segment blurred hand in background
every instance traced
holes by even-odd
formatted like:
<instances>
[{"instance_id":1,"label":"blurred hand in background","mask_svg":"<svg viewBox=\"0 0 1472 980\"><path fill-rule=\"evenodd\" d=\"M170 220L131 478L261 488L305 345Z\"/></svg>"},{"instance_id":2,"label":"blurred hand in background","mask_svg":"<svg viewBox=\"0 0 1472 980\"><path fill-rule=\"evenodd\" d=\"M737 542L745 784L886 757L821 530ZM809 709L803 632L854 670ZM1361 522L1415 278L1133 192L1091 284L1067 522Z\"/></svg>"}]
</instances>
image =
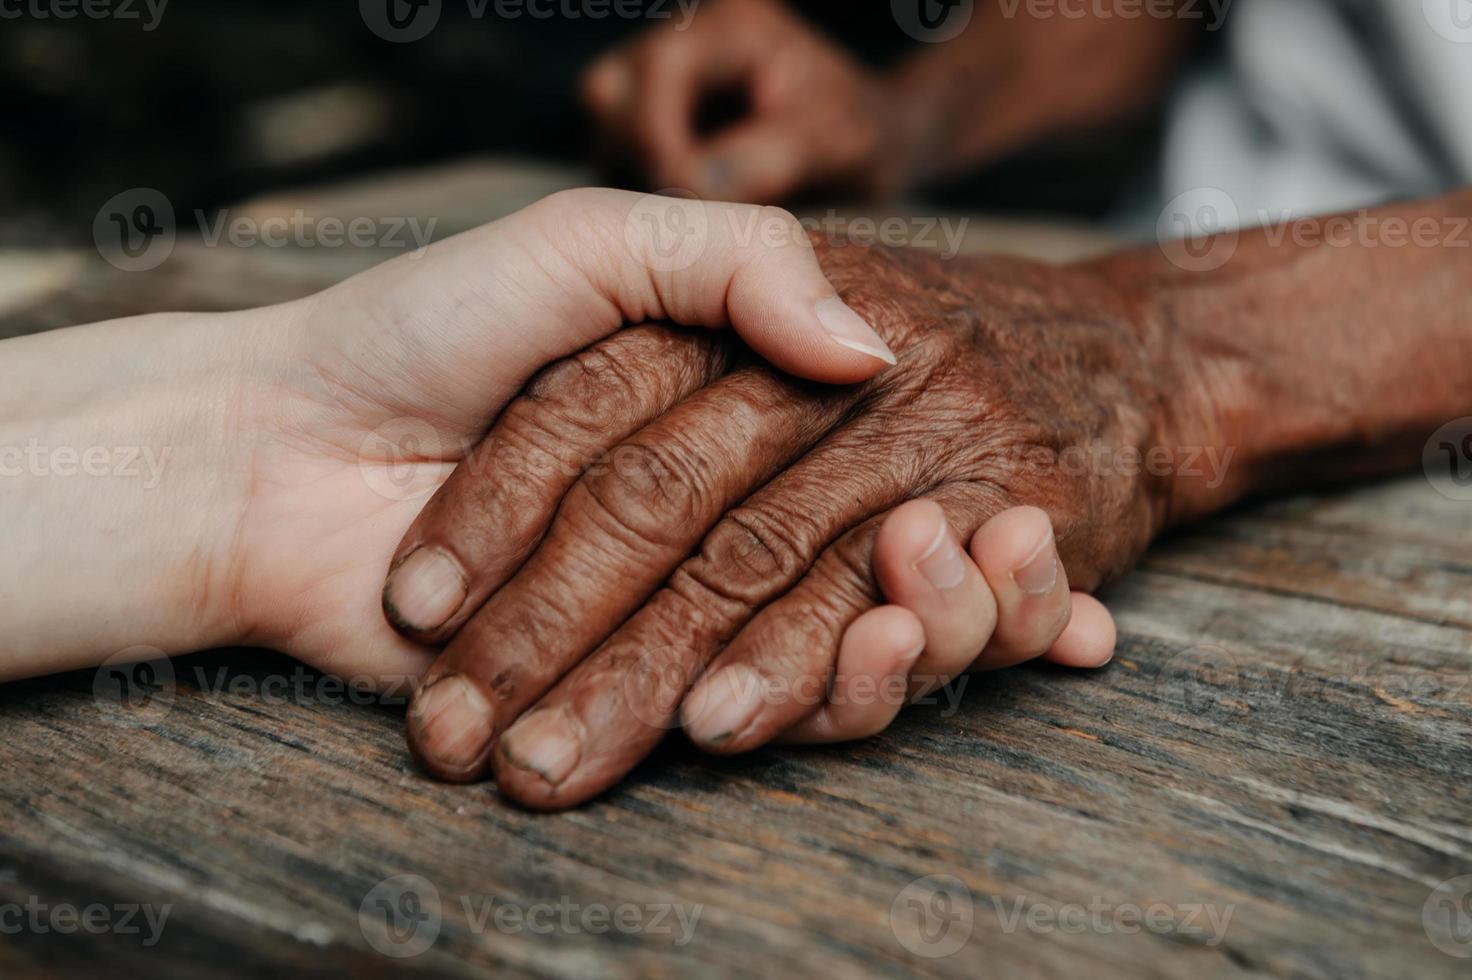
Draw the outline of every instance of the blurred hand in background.
<instances>
[{"instance_id":1,"label":"blurred hand in background","mask_svg":"<svg viewBox=\"0 0 1472 980\"><path fill-rule=\"evenodd\" d=\"M670 24L650 31L596 61L583 80L583 95L615 152L630 156L657 187L689 189L706 198L763 202L779 200L813 184L835 185L877 196L896 191L906 182L909 167L900 149L912 143L899 98L877 74L870 71L775 0L721 0L704 9L686 25ZM701 108L724 100L740 112L738 119L712 132L701 131Z\"/></svg>"},{"instance_id":2,"label":"blurred hand in background","mask_svg":"<svg viewBox=\"0 0 1472 980\"><path fill-rule=\"evenodd\" d=\"M893 198L927 179L963 173L1055 136L1085 133L1136 117L1158 102L1199 24L1189 19L1117 18L1096 12L1063 19L1006 16L1002 9L977 10L968 28L946 43L920 44L891 67L871 69L801 20L781 0L712 0L687 22L656 28L597 60L582 79L583 96L612 152L632 160L653 188L689 190L704 198L771 204L807 190L854 193L873 199Z\"/></svg>"}]
</instances>

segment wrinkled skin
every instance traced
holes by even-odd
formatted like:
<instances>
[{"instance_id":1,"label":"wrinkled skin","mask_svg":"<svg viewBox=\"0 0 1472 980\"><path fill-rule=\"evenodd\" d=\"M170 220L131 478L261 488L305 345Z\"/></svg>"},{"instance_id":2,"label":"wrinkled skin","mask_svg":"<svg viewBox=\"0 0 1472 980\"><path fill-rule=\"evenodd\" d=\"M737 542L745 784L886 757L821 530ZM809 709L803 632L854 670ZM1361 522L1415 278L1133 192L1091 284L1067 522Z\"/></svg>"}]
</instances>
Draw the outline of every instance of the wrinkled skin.
<instances>
[{"instance_id":1,"label":"wrinkled skin","mask_svg":"<svg viewBox=\"0 0 1472 980\"><path fill-rule=\"evenodd\" d=\"M552 782L506 749L506 738L464 768L449 771L425 751L424 720L411 712L410 745L437 776L468 781L493 768L502 792L531 807L555 808L578 802L616 782L663 738L693 680L716 658L822 691L845 626L880 601L870 563L872 539L886 511L913 497L934 499L963 538L1006 507L1034 503L1050 515L1069 584L1087 591L1127 570L1166 520L1170 481L1127 466L1060 466L1057 454L1070 447L1150 448L1181 445L1167 410L1188 372L1187 357L1133 298L1085 267L1062 269L1003 259L948 262L910 251L819 246L824 269L845 300L875 325L898 355L899 365L856 389L809 386L742 359L720 338L686 336L653 325L626 331L544 372L507 411L468 466L437 494L399 549L400 557L447 525L462 563L483 578L466 608L480 611L453 619L427 640L455 636L425 686L453 673L469 678L492 704L497 735L531 709L523 725L539 726L554 712L579 735L575 763ZM731 751L759 746L814 710L813 700L795 696L768 705Z\"/></svg>"}]
</instances>

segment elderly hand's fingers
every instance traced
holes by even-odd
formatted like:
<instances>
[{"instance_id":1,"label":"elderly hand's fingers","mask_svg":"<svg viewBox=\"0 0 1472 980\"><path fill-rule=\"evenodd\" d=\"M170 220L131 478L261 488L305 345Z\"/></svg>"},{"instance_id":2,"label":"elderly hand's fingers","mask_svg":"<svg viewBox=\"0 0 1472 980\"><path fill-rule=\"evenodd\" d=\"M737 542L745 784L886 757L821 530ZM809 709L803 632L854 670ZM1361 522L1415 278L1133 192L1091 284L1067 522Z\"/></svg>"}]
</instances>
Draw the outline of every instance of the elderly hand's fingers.
<instances>
[{"instance_id":1,"label":"elderly hand's fingers","mask_svg":"<svg viewBox=\"0 0 1472 980\"><path fill-rule=\"evenodd\" d=\"M695 161L695 114L699 102L704 48L698 38L661 32L661 36L637 47L634 52L636 83L632 123L632 134L655 180L663 187L691 187Z\"/></svg>"},{"instance_id":2,"label":"elderly hand's fingers","mask_svg":"<svg viewBox=\"0 0 1472 980\"><path fill-rule=\"evenodd\" d=\"M801 226L783 211L607 192L583 192L548 199L501 230L500 250L514 252L523 245L542 274L530 298L545 289L548 320L599 320L609 333L619 322L668 317L682 324L718 326L729 322L754 349L780 368L821 381L846 382L864 379L895 359L878 335L840 299L826 279ZM709 353L656 352L626 347L616 339L612 347L596 347L573 360L573 366L555 369L531 392L551 410L528 412L525 398L508 411L489 444L478 449L439 494L396 552L393 579L386 585L385 606L392 622L416 640L442 641L473 610L466 598L482 599L524 556L548 518L548 507L572 481L564 475L543 485L508 491L487 480L508 440L546 454L548 446L564 444L589 458L710 378L720 367ZM675 240L692 251L672 266L661 251L662 237L673 228L685 232ZM476 525L503 542L476 548ZM512 472L519 460L514 450L508 460L512 486L527 479ZM465 538L466 554L436 536ZM544 285L541 280L570 282L568 291ZM487 508L513 501L518 507Z\"/></svg>"},{"instance_id":3,"label":"elderly hand's fingers","mask_svg":"<svg viewBox=\"0 0 1472 980\"><path fill-rule=\"evenodd\" d=\"M876 432L868 425L853 425L832 435L739 506L729 511L663 587L587 659L573 668L525 717L506 732L492 758L502 795L538 809L572 805L612 785L639 762L675 724L680 704L704 665L761 609L796 584L822 550L849 529L907 497L917 476L907 468L866 465L864 454L876 444ZM564 719L574 753L539 749L549 719ZM814 623L802 621L792 643L812 638ZM824 650L830 667L838 636L836 630ZM887 450L903 457L904 449L889 440ZM551 755L562 761L551 769L541 764ZM821 683L808 709L821 703Z\"/></svg>"},{"instance_id":4,"label":"elderly hand's fingers","mask_svg":"<svg viewBox=\"0 0 1472 980\"><path fill-rule=\"evenodd\" d=\"M613 446L725 372L730 359L730 346L708 337L689 337L651 325L626 331L579 355L557 363L537 377L522 396L508 406L485 439L477 445L425 507L398 546L383 593L384 612L399 631L420 642L438 643L449 637L510 577L536 546L567 490L589 466L609 466L606 455Z\"/></svg>"},{"instance_id":5,"label":"elderly hand's fingers","mask_svg":"<svg viewBox=\"0 0 1472 980\"><path fill-rule=\"evenodd\" d=\"M599 156L614 166L634 172L644 172L648 165L633 136L638 80L632 46L622 46L602 55L584 73L580 82L581 99L592 119L597 138Z\"/></svg>"},{"instance_id":6,"label":"elderly hand's fingers","mask_svg":"<svg viewBox=\"0 0 1472 980\"><path fill-rule=\"evenodd\" d=\"M846 630L841 641L835 674L826 702L813 713L784 731L776 741L797 744L838 742L868 737L885 730L908 701L911 672L926 644L924 628L914 613L900 606L888 605L861 614Z\"/></svg>"},{"instance_id":7,"label":"elderly hand's fingers","mask_svg":"<svg viewBox=\"0 0 1472 980\"><path fill-rule=\"evenodd\" d=\"M709 667L681 710L688 736L705 750L724 754L745 751L768 741L820 707L844 631L861 614L882 600L871 566L874 542L886 517L880 516L847 533L826 550L800 582L754 617ZM941 487L928 496L945 511L948 525L967 536L1008 504L996 489L980 484L954 484ZM765 693L753 702L720 697L720 692L754 685ZM706 687L715 688L716 694L706 695Z\"/></svg>"},{"instance_id":8,"label":"elderly hand's fingers","mask_svg":"<svg viewBox=\"0 0 1472 980\"><path fill-rule=\"evenodd\" d=\"M495 736L604 639L654 592L723 513L783 468L834 425L855 394L836 393L827 399L815 399L791 382L762 370L733 373L678 405L614 450L612 464L581 479L568 493L546 538L520 571L467 623L426 678L428 685L416 702L409 726L411 748L428 769L449 780L478 777ZM480 694L480 702L454 701L455 711L439 711L441 676L463 677ZM478 734L467 742L466 729Z\"/></svg>"}]
</instances>

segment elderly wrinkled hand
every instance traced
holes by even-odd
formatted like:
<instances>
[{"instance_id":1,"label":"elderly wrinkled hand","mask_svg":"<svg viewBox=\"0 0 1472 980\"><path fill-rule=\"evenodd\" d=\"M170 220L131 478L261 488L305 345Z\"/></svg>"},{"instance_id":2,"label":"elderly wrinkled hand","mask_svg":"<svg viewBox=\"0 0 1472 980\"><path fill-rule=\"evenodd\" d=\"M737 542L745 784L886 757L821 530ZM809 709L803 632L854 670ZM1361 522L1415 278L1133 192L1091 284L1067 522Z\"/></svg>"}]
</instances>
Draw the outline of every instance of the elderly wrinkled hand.
<instances>
[{"instance_id":1,"label":"elderly wrinkled hand","mask_svg":"<svg viewBox=\"0 0 1472 980\"><path fill-rule=\"evenodd\" d=\"M409 725L410 745L431 772L466 781L493 769L502 792L532 807L569 806L613 784L681 720L696 743L713 752L743 752L775 738L812 741L867 735L889 723L903 698L929 691L963 671L1007 666L1040 655L1086 667L1109 659L1115 633L1104 607L1082 593L1126 571L1167 520L1174 486L1161 452L1182 444L1175 411L1191 358L1131 292L1090 267L1056 268L1013 260L945 261L912 252L837 246L820 248L824 270L849 304L877 327L898 355L898 366L857 387L815 387L754 363L721 338L679 335L653 325L625 332L543 372L426 509L400 546L399 556L430 553L450 563L469 585L465 601L447 621L411 635L450 642L417 697Z\"/></svg>"}]
</instances>

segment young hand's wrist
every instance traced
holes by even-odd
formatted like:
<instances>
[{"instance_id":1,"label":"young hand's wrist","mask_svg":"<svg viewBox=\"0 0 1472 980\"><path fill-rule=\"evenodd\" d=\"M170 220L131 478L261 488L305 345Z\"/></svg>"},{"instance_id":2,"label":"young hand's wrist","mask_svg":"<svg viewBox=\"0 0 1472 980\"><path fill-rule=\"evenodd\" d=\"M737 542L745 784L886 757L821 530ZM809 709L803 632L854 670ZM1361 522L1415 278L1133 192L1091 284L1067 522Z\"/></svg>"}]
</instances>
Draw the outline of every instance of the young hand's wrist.
<instances>
[{"instance_id":1,"label":"young hand's wrist","mask_svg":"<svg viewBox=\"0 0 1472 980\"><path fill-rule=\"evenodd\" d=\"M232 641L230 521L246 491L235 429L243 384L259 344L258 314L233 313L142 317L5 341L1 363L0 449L5 467L0 483L7 513L0 618L7 623L7 651L0 663L0 679L100 665L120 650L147 646L173 654Z\"/></svg>"}]
</instances>

